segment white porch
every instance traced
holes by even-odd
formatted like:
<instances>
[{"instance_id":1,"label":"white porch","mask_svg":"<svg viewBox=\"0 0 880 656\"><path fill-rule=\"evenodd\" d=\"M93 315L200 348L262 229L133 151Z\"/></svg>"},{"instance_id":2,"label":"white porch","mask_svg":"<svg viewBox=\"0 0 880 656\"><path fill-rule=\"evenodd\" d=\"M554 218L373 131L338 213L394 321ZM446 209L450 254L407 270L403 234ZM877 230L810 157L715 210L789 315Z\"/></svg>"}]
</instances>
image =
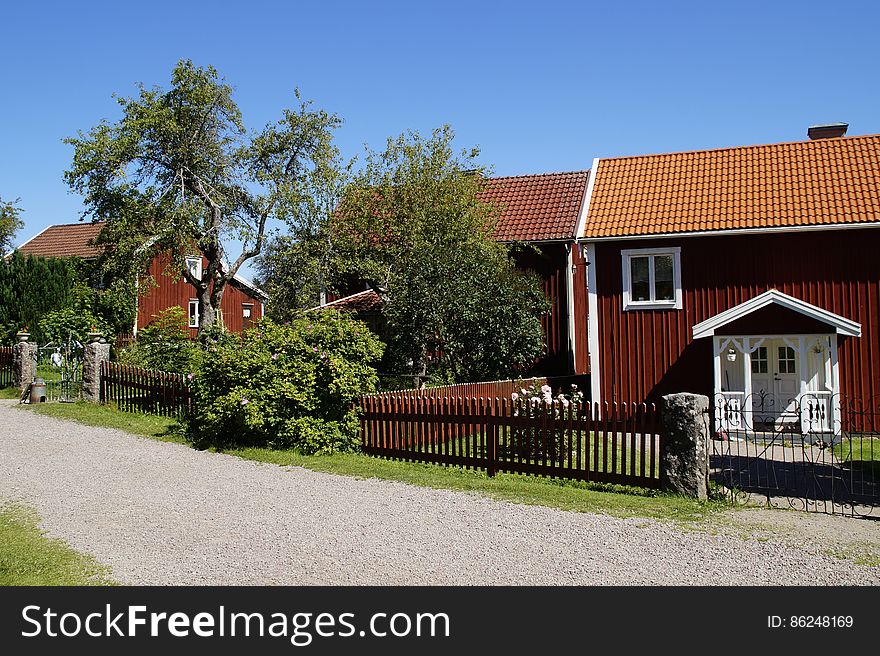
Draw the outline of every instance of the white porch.
<instances>
[{"instance_id":1,"label":"white porch","mask_svg":"<svg viewBox=\"0 0 880 656\"><path fill-rule=\"evenodd\" d=\"M859 336L862 330L857 323L775 290L771 290L694 326L694 339L711 337L713 344L715 431L755 432L789 427L804 433L821 433L836 432L840 426L838 335ZM728 325L769 304L776 304L815 320L826 332L782 334L729 334Z\"/></svg>"}]
</instances>

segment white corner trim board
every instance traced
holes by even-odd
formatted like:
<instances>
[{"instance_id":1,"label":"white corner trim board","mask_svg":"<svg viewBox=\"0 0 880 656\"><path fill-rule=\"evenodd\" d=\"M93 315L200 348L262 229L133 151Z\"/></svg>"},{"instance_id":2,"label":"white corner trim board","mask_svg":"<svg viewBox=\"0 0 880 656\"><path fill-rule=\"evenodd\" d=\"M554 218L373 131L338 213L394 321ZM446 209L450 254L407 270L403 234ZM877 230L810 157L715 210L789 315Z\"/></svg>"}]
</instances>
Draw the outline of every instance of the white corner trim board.
<instances>
[{"instance_id":1,"label":"white corner trim board","mask_svg":"<svg viewBox=\"0 0 880 656\"><path fill-rule=\"evenodd\" d=\"M597 283L596 248L594 243L586 243L586 250L588 286L588 345L590 368L591 400L594 404L601 402L601 381L599 342L599 323Z\"/></svg>"},{"instance_id":2,"label":"white corner trim board","mask_svg":"<svg viewBox=\"0 0 880 656\"><path fill-rule=\"evenodd\" d=\"M581 209L575 232L575 239L577 240L581 238L584 232L595 182L597 176L600 159L598 157L593 159L591 168L588 175L588 183Z\"/></svg>"}]
</instances>

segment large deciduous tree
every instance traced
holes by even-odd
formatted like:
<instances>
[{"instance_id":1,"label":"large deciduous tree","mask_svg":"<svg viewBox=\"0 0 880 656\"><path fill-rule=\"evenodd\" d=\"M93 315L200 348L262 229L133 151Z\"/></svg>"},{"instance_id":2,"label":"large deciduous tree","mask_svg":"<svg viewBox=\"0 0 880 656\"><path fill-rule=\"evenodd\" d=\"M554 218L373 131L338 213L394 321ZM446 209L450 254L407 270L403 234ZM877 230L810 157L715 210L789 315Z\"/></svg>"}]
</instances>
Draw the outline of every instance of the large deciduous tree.
<instances>
[{"instance_id":1,"label":"large deciduous tree","mask_svg":"<svg viewBox=\"0 0 880 656\"><path fill-rule=\"evenodd\" d=\"M16 233L25 225L21 219L21 209L18 205L19 199L12 201L4 201L0 197L0 250L4 253L12 250Z\"/></svg>"},{"instance_id":2,"label":"large deciduous tree","mask_svg":"<svg viewBox=\"0 0 880 656\"><path fill-rule=\"evenodd\" d=\"M198 67L188 60L177 63L168 89L139 87L137 97L117 99L123 115L115 124L103 121L89 131L65 140L74 147L73 163L64 176L71 188L84 196L87 217L107 222L96 241L106 249L104 259L108 269L145 271L146 264L159 254L172 255L167 275L182 276L193 286L200 303L200 330L212 328L226 287L244 263L260 254L274 220L296 225L315 203L311 189L327 176L336 159L331 134L341 121L334 115L313 108L295 92L296 106L283 110L281 118L255 134L247 131L230 87L212 67ZM185 257L196 249L207 258L199 279L185 265ZM241 249L232 257L225 247L240 243Z\"/></svg>"},{"instance_id":3,"label":"large deciduous tree","mask_svg":"<svg viewBox=\"0 0 880 656\"><path fill-rule=\"evenodd\" d=\"M518 271L508 257L508 247L495 241L493 235L499 208L480 200L484 170L476 163L477 149L457 154L452 149L453 132L447 125L426 138L412 132L389 141L384 152L368 152L363 166L356 172L331 223L332 240L347 266L342 273L355 274L366 281L383 296L390 337L388 353L400 370L421 379L430 371L451 381L482 380L507 376L527 369L542 352L544 345L540 317L549 308L536 275Z\"/></svg>"}]
</instances>

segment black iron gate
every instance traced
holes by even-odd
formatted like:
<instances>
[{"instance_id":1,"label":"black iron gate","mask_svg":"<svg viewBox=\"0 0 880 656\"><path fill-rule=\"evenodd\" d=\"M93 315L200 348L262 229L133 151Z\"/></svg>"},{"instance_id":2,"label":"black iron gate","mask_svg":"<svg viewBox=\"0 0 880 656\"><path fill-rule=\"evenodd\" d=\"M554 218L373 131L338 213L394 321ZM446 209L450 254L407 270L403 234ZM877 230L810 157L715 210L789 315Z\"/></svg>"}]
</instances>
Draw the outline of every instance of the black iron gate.
<instances>
[{"instance_id":1,"label":"black iron gate","mask_svg":"<svg viewBox=\"0 0 880 656\"><path fill-rule=\"evenodd\" d=\"M712 420L713 437L709 449L710 480L733 501L739 503L761 500L770 506L864 517L880 516L880 416L880 408L847 404L835 396L823 393L805 394L778 407L773 407L761 396L749 398L733 393L723 393L716 398Z\"/></svg>"},{"instance_id":2,"label":"black iron gate","mask_svg":"<svg viewBox=\"0 0 880 656\"><path fill-rule=\"evenodd\" d=\"M82 343L71 336L65 341L51 342L36 349L36 377L43 380L46 385L46 400L75 401L82 398L82 368L84 348Z\"/></svg>"}]
</instances>

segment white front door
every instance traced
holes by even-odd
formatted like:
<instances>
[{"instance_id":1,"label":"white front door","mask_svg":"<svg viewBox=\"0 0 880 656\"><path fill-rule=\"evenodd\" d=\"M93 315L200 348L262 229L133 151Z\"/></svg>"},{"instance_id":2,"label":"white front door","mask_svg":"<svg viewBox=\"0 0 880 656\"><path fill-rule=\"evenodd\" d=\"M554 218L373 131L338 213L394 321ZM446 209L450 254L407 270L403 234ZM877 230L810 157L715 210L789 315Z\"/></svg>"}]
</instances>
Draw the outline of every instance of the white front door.
<instances>
[{"instance_id":1,"label":"white front door","mask_svg":"<svg viewBox=\"0 0 880 656\"><path fill-rule=\"evenodd\" d=\"M797 421L797 398L800 392L800 376L797 351L780 339L767 339L763 346L758 347L751 357L752 369L752 411L756 422L775 423L781 421Z\"/></svg>"}]
</instances>

